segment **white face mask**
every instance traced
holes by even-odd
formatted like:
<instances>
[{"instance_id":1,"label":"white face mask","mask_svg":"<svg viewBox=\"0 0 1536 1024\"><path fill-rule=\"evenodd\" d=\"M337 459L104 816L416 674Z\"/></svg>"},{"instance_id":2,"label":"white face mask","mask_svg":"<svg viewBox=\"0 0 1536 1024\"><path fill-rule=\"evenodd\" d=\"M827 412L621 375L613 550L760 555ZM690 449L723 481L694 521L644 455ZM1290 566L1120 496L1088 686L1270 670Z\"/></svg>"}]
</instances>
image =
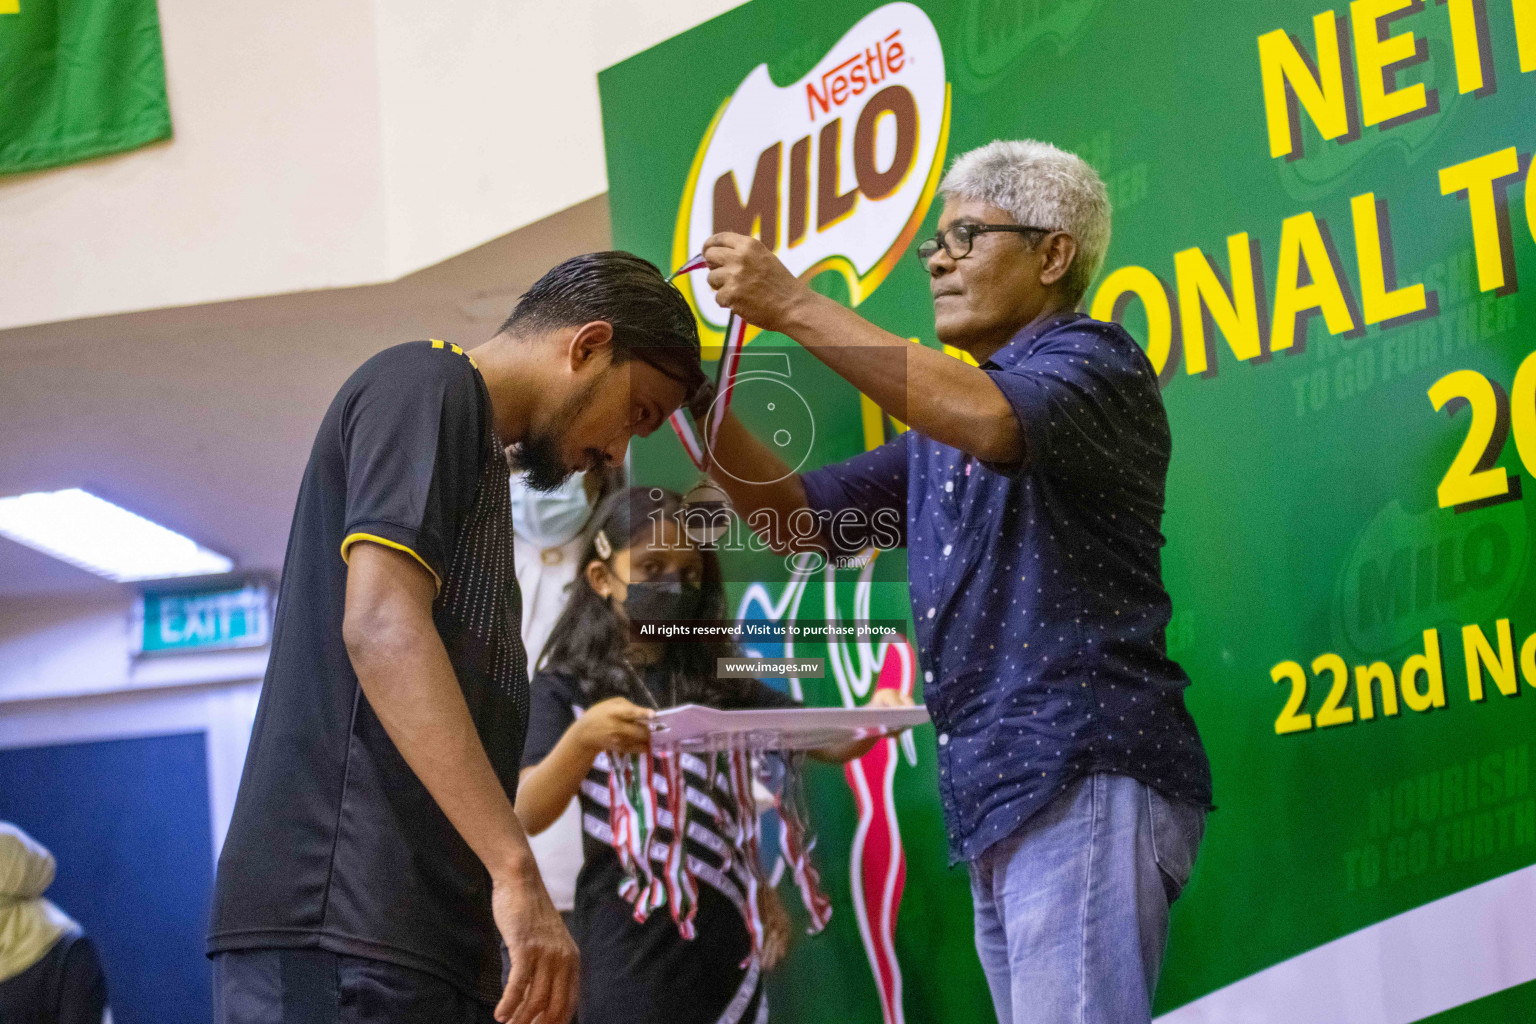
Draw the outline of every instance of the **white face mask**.
<instances>
[{"instance_id":1,"label":"white face mask","mask_svg":"<svg viewBox=\"0 0 1536 1024\"><path fill-rule=\"evenodd\" d=\"M511 478L511 499L514 530L518 538L543 549L562 546L576 537L585 525L591 513L584 483L585 474L576 473L571 475L559 488L550 492L537 491L528 487L522 474Z\"/></svg>"}]
</instances>

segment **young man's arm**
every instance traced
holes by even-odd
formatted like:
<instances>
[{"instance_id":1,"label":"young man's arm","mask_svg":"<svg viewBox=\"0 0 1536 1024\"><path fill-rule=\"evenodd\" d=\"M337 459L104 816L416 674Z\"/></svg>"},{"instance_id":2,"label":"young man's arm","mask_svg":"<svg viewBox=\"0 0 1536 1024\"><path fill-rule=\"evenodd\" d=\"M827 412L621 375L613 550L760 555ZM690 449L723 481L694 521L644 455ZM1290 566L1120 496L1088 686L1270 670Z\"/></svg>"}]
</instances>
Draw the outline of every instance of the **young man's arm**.
<instances>
[{"instance_id":1,"label":"young man's arm","mask_svg":"<svg viewBox=\"0 0 1536 1024\"><path fill-rule=\"evenodd\" d=\"M511 974L495 1013L496 1020L513 1024L566 1024L575 1005L577 950L544 887L519 821L482 745L432 615L434 580L412 556L369 542L359 542L350 551L342 637L365 696L399 752L491 875L493 916L511 957Z\"/></svg>"},{"instance_id":2,"label":"young man's arm","mask_svg":"<svg viewBox=\"0 0 1536 1024\"><path fill-rule=\"evenodd\" d=\"M790 474L776 455L733 418L727 415L714 450L717 457L712 476L727 490L736 511L750 527L781 553L815 551L825 556L856 553L867 547L904 547L910 431L873 449L801 475ZM765 485L744 484L740 478L774 481ZM731 456L746 453L745 461L731 461Z\"/></svg>"},{"instance_id":3,"label":"young man's arm","mask_svg":"<svg viewBox=\"0 0 1536 1024\"><path fill-rule=\"evenodd\" d=\"M791 274L761 242L746 236L724 233L707 240L704 251L712 269L708 280L720 303L745 314L749 323L790 336L887 412L932 439L968 453L985 462L1012 465L1024 461L1027 441L1010 404L985 371L880 329L836 301L814 293Z\"/></svg>"}]
</instances>

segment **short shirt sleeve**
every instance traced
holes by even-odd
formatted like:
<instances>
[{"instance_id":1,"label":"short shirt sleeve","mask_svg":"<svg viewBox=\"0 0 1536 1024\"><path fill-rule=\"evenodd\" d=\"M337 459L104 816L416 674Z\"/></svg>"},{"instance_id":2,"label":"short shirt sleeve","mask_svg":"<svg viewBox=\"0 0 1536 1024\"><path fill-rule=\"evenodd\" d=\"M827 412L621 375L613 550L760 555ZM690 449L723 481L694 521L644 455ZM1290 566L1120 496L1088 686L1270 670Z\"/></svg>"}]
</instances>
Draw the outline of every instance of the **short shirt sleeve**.
<instances>
[{"instance_id":1,"label":"short shirt sleeve","mask_svg":"<svg viewBox=\"0 0 1536 1024\"><path fill-rule=\"evenodd\" d=\"M801 475L809 507L818 514L822 525L822 534L835 554L853 554L871 545L885 549L905 547L909 465L908 456L912 434L909 430L883 445L840 462Z\"/></svg>"},{"instance_id":2,"label":"short shirt sleeve","mask_svg":"<svg viewBox=\"0 0 1536 1024\"><path fill-rule=\"evenodd\" d=\"M530 683L530 705L528 729L524 746L522 767L527 768L538 764L552 751L565 733L576 720L576 708L584 705L573 681L563 674L555 672L538 672Z\"/></svg>"},{"instance_id":3,"label":"short shirt sleeve","mask_svg":"<svg viewBox=\"0 0 1536 1024\"><path fill-rule=\"evenodd\" d=\"M401 356L379 360L351 395L343 416L341 441L347 481L346 511L342 558L347 558L352 545L363 540L409 553L431 573L440 591L459 526L473 503L486 451L482 422L482 399L475 369L464 355L424 344Z\"/></svg>"},{"instance_id":4,"label":"short shirt sleeve","mask_svg":"<svg viewBox=\"0 0 1536 1024\"><path fill-rule=\"evenodd\" d=\"M987 465L998 472L1014 475L1037 469L1063 478L1101 482L1126 471L1128 458L1166 456L1167 426L1155 375L1137 345L1115 325L1082 321L1043 340L1031 353L1010 367L986 369L1015 412L1025 436L1027 456L1019 466Z\"/></svg>"}]
</instances>

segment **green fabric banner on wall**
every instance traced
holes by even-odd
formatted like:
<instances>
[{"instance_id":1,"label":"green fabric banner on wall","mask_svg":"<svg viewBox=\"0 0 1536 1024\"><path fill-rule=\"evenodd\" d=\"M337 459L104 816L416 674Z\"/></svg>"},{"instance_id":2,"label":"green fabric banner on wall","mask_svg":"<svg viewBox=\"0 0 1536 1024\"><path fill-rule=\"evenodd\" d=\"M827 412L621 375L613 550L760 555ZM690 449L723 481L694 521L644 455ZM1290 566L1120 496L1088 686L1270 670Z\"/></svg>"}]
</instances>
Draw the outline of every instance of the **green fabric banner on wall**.
<instances>
[{"instance_id":1,"label":"green fabric banner on wall","mask_svg":"<svg viewBox=\"0 0 1536 1024\"><path fill-rule=\"evenodd\" d=\"M38 170L136 148L172 135L156 0L0 0L0 174Z\"/></svg>"}]
</instances>

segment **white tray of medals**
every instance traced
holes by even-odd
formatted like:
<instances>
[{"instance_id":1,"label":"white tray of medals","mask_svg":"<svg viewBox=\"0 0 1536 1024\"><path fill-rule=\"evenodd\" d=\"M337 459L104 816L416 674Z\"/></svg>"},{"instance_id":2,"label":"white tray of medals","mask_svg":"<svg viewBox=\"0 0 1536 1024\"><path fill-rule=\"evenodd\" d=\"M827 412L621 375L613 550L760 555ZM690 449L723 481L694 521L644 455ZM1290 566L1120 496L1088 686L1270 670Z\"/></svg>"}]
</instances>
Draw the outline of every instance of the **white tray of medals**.
<instances>
[{"instance_id":1,"label":"white tray of medals","mask_svg":"<svg viewBox=\"0 0 1536 1024\"><path fill-rule=\"evenodd\" d=\"M743 750L799 751L892 734L930 721L925 706L897 707L765 709L757 710L722 710L694 704L688 704L658 712L650 721L652 732L652 751L658 753L677 750L688 752Z\"/></svg>"}]
</instances>

